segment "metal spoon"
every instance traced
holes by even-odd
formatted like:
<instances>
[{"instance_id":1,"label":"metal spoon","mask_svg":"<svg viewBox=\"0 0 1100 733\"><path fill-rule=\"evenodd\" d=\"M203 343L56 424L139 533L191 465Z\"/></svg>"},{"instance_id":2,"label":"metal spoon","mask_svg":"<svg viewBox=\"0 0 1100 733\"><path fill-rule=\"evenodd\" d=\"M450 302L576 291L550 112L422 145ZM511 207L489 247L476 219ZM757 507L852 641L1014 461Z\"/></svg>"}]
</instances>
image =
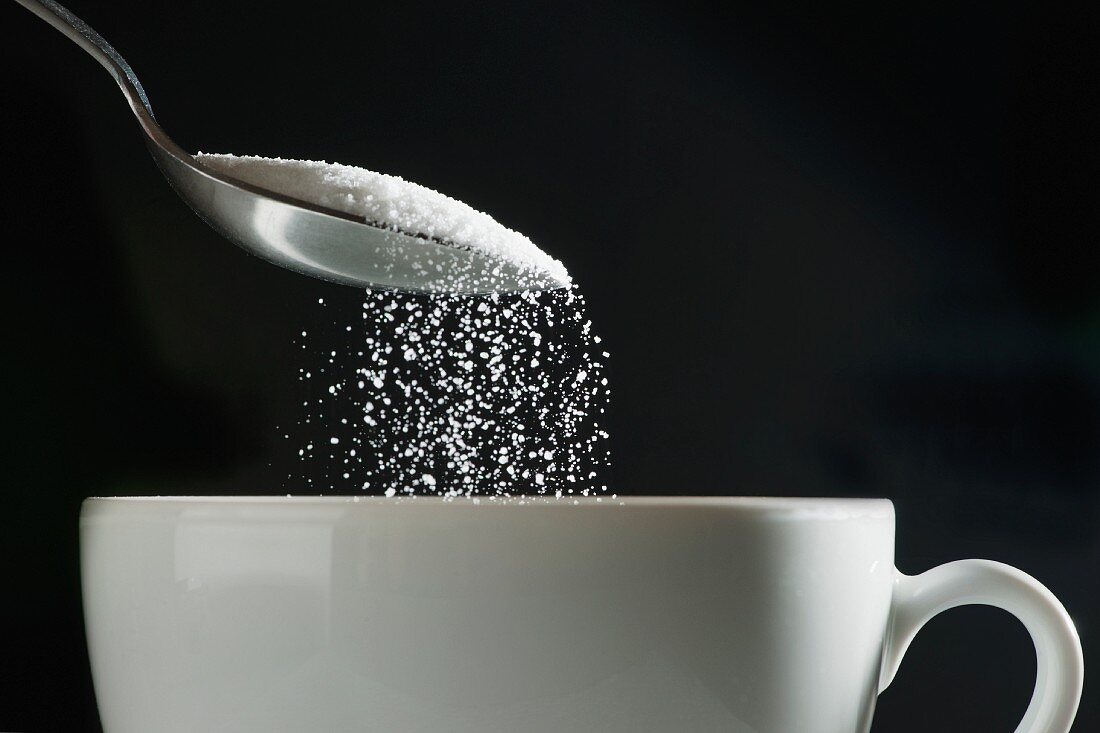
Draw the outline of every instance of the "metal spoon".
<instances>
[{"instance_id":1,"label":"metal spoon","mask_svg":"<svg viewBox=\"0 0 1100 733\"><path fill-rule=\"evenodd\" d=\"M140 124L150 153L173 188L199 217L232 242L266 260L299 273L359 287L379 287L414 291L497 292L559 288L565 285L549 275L477 253L417 232L396 231L347 214L245 183L204 168L195 158L176 145L156 122L146 94L130 66L104 38L68 10L52 0L16 0L72 40L104 66L120 86ZM461 277L442 279L439 272L461 273Z\"/></svg>"}]
</instances>

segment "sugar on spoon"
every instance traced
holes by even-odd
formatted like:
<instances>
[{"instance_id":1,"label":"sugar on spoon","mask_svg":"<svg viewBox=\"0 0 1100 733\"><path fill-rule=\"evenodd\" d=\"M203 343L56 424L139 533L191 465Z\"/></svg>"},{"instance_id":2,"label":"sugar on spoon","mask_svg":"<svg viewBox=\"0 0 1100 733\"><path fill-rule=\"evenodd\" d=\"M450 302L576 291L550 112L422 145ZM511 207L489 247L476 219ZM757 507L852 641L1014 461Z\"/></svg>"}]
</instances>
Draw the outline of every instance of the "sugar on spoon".
<instances>
[{"instance_id":1,"label":"sugar on spoon","mask_svg":"<svg viewBox=\"0 0 1100 733\"><path fill-rule=\"evenodd\" d=\"M300 273L353 286L434 292L485 293L551 289L568 286L570 278L560 263L541 252L526 238L461 203L414 184L359 169L316 163L222 156L194 157L175 144L156 122L148 98L130 66L104 38L68 10L52 0L16 0L72 40L105 67L119 85L139 123L150 153L173 188L198 216L232 242L265 260ZM396 220L369 219L349 205L331 207L293 194L324 183L333 168L351 175L331 200L352 199L348 189L365 180L379 184L368 212L412 206L413 212ZM304 170L307 189L293 179L281 192L262 185L264 166L275 166L282 177ZM230 174L236 163L244 163L237 177ZM387 193L396 197L392 203L385 200Z\"/></svg>"}]
</instances>

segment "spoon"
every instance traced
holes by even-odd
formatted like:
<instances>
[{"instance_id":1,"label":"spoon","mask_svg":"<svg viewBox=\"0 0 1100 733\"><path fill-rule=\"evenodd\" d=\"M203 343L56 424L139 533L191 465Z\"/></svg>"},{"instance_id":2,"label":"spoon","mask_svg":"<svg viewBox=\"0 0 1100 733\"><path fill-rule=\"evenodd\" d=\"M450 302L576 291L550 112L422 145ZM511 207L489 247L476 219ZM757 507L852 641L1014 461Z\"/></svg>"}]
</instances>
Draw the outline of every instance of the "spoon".
<instances>
[{"instance_id":1,"label":"spoon","mask_svg":"<svg viewBox=\"0 0 1100 733\"><path fill-rule=\"evenodd\" d=\"M293 271L352 286L430 292L488 293L560 288L564 285L551 276L502 259L494 258L420 232L396 230L341 212L288 196L209 170L171 140L156 122L148 98L130 66L104 38L68 10L52 0L16 0L72 40L105 67L119 85L141 127L150 153L173 188L198 216L226 238L255 255ZM441 279L440 273L461 273L460 277Z\"/></svg>"}]
</instances>

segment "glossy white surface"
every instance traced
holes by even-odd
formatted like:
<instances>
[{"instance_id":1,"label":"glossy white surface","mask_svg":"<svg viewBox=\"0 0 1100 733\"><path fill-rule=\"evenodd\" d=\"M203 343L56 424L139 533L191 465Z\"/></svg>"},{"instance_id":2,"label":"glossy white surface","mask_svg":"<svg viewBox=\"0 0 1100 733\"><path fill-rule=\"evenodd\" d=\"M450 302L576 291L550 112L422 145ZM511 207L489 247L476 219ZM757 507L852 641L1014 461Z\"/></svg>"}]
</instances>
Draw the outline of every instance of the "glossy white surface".
<instances>
[{"instance_id":1,"label":"glossy white surface","mask_svg":"<svg viewBox=\"0 0 1100 733\"><path fill-rule=\"evenodd\" d=\"M889 671L927 615L961 597L957 586L933 576L920 588L896 577L893 565L893 509L883 500L661 499L525 505L407 499L88 499L81 518L85 612L97 696L106 733L284 732L487 733L862 733L868 729L883 667L883 640L890 635ZM1042 683L1047 701L1026 733L1065 733L1067 677L1055 675ZM1050 620L1039 613L1032 625L1044 634ZM1000 598L995 587L980 602ZM1053 654L1058 670L1068 657Z\"/></svg>"},{"instance_id":2,"label":"glossy white surface","mask_svg":"<svg viewBox=\"0 0 1100 733\"><path fill-rule=\"evenodd\" d=\"M904 654L915 635L928 620L945 610L963 605L988 605L1001 608L1015 615L1030 633L1036 650L1037 674L1034 695L1015 733L1064 733L1070 729L1081 698L1084 672L1082 650L1077 632L1069 615L1052 593L1032 577L1015 568L989 560L964 560L945 564L914 577L897 574L893 615L887 639L880 690L890 684Z\"/></svg>"}]
</instances>

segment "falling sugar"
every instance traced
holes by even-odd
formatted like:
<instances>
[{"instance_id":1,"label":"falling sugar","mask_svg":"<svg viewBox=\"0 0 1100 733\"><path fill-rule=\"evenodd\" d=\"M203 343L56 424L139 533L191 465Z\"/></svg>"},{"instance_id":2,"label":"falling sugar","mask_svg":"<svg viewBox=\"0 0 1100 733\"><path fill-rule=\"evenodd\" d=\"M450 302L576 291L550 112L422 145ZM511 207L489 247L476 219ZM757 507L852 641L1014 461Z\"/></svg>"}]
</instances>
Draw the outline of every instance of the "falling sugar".
<instances>
[{"instance_id":1,"label":"falling sugar","mask_svg":"<svg viewBox=\"0 0 1100 733\"><path fill-rule=\"evenodd\" d=\"M610 394L604 374L607 356L587 319L582 296L573 289L476 297L453 295L369 292L351 324L339 320L328 338L313 332L301 338L299 379L310 394L293 430L283 431L299 459L300 472L289 475L287 488L297 491L364 491L386 495L499 496L533 494L566 499L605 492L610 454L604 424Z\"/></svg>"}]
</instances>

